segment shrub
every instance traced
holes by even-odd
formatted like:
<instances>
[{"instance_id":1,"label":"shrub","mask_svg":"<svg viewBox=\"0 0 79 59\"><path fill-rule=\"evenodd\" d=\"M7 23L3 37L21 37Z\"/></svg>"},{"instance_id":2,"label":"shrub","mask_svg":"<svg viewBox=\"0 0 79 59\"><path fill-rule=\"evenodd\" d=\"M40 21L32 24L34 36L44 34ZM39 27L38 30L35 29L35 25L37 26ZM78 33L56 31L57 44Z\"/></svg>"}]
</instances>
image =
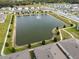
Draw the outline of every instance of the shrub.
<instances>
[{"instance_id":1,"label":"shrub","mask_svg":"<svg viewBox=\"0 0 79 59\"><path fill-rule=\"evenodd\" d=\"M57 38L55 36L53 41L56 42L57 42Z\"/></svg>"},{"instance_id":2,"label":"shrub","mask_svg":"<svg viewBox=\"0 0 79 59\"><path fill-rule=\"evenodd\" d=\"M17 51L16 50L13 46L11 49L12 54L13 53Z\"/></svg>"},{"instance_id":3,"label":"shrub","mask_svg":"<svg viewBox=\"0 0 79 59\"><path fill-rule=\"evenodd\" d=\"M5 44L5 47L8 47L9 45L9 43L7 41Z\"/></svg>"},{"instance_id":4,"label":"shrub","mask_svg":"<svg viewBox=\"0 0 79 59\"><path fill-rule=\"evenodd\" d=\"M28 48L31 48L31 44L28 44Z\"/></svg>"},{"instance_id":5,"label":"shrub","mask_svg":"<svg viewBox=\"0 0 79 59\"><path fill-rule=\"evenodd\" d=\"M45 45L45 40L43 40L42 43L42 45Z\"/></svg>"}]
</instances>

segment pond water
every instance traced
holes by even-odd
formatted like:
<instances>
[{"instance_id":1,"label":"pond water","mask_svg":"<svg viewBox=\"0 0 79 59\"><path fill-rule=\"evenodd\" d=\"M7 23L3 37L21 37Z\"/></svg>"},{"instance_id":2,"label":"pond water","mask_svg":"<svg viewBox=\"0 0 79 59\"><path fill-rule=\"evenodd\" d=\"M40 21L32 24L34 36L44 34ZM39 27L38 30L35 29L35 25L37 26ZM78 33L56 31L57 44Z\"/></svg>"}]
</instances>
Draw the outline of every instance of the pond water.
<instances>
[{"instance_id":1,"label":"pond water","mask_svg":"<svg viewBox=\"0 0 79 59\"><path fill-rule=\"evenodd\" d=\"M24 45L25 44L37 42L43 40L51 39L53 35L51 31L52 31L52 29L58 26L58 27L62 27L65 23L56 18L52 16L46 15L36 15L32 16L21 16L17 17L16 22L16 44L19 45Z\"/></svg>"}]
</instances>

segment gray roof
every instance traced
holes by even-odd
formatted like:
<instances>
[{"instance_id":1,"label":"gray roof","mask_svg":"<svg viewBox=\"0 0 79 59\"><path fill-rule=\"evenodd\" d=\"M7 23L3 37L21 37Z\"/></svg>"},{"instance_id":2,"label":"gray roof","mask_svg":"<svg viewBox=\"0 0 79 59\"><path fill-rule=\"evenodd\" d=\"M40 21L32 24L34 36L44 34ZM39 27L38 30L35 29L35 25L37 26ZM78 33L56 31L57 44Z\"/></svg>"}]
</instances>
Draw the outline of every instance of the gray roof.
<instances>
[{"instance_id":1,"label":"gray roof","mask_svg":"<svg viewBox=\"0 0 79 59\"><path fill-rule=\"evenodd\" d=\"M37 59L70 59L68 58L73 59L79 59L79 40L75 39L74 39L70 38L72 39L67 39L53 44L50 44L39 47L35 48L34 51L35 55ZM59 48L59 46L60 46L60 47Z\"/></svg>"},{"instance_id":2,"label":"gray roof","mask_svg":"<svg viewBox=\"0 0 79 59\"><path fill-rule=\"evenodd\" d=\"M70 56L72 56L73 59L79 59L79 40L75 39L68 39L70 40L66 40L59 42L64 49L68 52Z\"/></svg>"},{"instance_id":3,"label":"gray roof","mask_svg":"<svg viewBox=\"0 0 79 59\"><path fill-rule=\"evenodd\" d=\"M58 48L56 44L52 44L48 45L40 47L34 49L34 53L35 53L37 59L68 59L66 57L59 48Z\"/></svg>"},{"instance_id":4,"label":"gray roof","mask_svg":"<svg viewBox=\"0 0 79 59\"><path fill-rule=\"evenodd\" d=\"M0 59L31 59L30 55L28 51L29 50L25 50L25 51L15 53L5 56L1 56Z\"/></svg>"},{"instance_id":5,"label":"gray roof","mask_svg":"<svg viewBox=\"0 0 79 59\"><path fill-rule=\"evenodd\" d=\"M52 59L67 59L67 58L63 53L58 47L59 46L54 45L50 48L52 49L50 50L54 58Z\"/></svg>"},{"instance_id":6,"label":"gray roof","mask_svg":"<svg viewBox=\"0 0 79 59\"><path fill-rule=\"evenodd\" d=\"M50 50L49 50L52 45L48 45L46 46L42 46L34 49L34 54L35 52L36 59L52 59L53 57L51 53L50 54Z\"/></svg>"}]
</instances>

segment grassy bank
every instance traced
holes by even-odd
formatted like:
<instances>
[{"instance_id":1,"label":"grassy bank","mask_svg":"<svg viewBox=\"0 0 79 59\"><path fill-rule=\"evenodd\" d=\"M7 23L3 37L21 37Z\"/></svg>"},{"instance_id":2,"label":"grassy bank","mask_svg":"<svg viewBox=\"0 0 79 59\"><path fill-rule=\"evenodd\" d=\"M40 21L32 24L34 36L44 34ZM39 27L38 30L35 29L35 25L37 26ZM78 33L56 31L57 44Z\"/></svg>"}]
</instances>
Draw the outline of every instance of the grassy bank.
<instances>
[{"instance_id":1,"label":"grassy bank","mask_svg":"<svg viewBox=\"0 0 79 59\"><path fill-rule=\"evenodd\" d=\"M11 14L12 17L11 25L9 30L8 37L7 37L7 41L5 45L5 50L4 51L5 54L11 53L10 49L12 48L12 36L13 36L13 30L14 30L14 18L15 18L15 15ZM7 45L7 46L6 46Z\"/></svg>"},{"instance_id":2,"label":"grassy bank","mask_svg":"<svg viewBox=\"0 0 79 59\"><path fill-rule=\"evenodd\" d=\"M73 28L65 29L68 31L77 38L79 39L79 29L78 31L75 27Z\"/></svg>"},{"instance_id":3,"label":"grassy bank","mask_svg":"<svg viewBox=\"0 0 79 59\"><path fill-rule=\"evenodd\" d=\"M10 20L11 16L11 14L8 14L6 17L6 19L4 23L0 23L0 51L1 51L3 44L4 40L7 30Z\"/></svg>"}]
</instances>

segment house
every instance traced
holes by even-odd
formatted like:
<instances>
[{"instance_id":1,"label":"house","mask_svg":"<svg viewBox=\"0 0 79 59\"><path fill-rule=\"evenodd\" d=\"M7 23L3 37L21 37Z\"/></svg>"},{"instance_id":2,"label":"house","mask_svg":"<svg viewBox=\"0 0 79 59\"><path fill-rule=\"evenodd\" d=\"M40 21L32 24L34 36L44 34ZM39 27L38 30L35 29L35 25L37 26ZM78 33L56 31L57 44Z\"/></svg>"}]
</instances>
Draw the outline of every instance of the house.
<instances>
[{"instance_id":1,"label":"house","mask_svg":"<svg viewBox=\"0 0 79 59\"><path fill-rule=\"evenodd\" d=\"M36 58L37 59L79 59L79 40L71 38L69 39L65 39L67 40L62 41L52 44L45 45L40 47L35 48L34 51Z\"/></svg>"}]
</instances>

